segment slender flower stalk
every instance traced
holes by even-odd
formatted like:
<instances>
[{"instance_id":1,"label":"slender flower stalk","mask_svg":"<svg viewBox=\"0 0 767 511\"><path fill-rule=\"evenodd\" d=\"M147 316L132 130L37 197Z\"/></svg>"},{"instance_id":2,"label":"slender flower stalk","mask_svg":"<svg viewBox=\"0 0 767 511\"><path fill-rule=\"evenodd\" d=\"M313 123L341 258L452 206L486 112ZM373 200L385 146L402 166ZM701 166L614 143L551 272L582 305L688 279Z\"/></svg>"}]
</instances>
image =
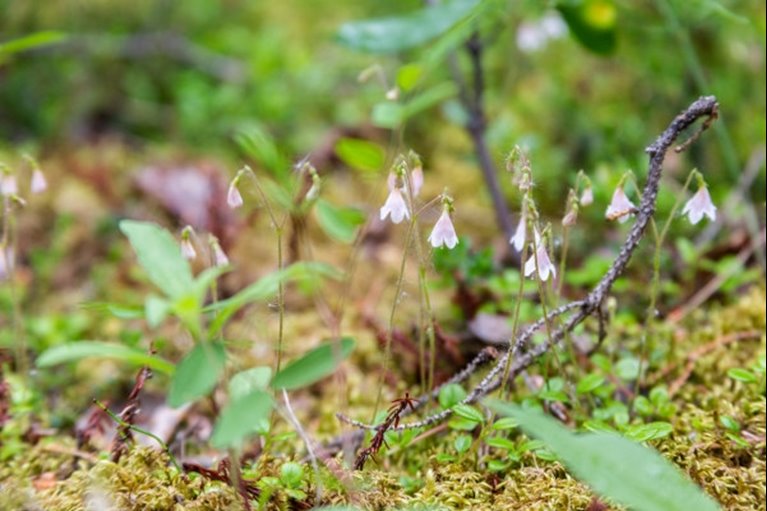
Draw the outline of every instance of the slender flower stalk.
<instances>
[{"instance_id":1,"label":"slender flower stalk","mask_svg":"<svg viewBox=\"0 0 767 511\"><path fill-rule=\"evenodd\" d=\"M715 221L717 208L714 206L707 188L707 187L700 177L699 180L699 188L692 198L687 201L682 210L682 214L687 216L692 225L697 225L704 216L708 217L711 221Z\"/></svg>"},{"instance_id":2,"label":"slender flower stalk","mask_svg":"<svg viewBox=\"0 0 767 511\"><path fill-rule=\"evenodd\" d=\"M628 199L623 188L623 180L619 184L614 193L605 215L608 220L616 220L622 223L626 222L629 218L629 217L636 209L635 205Z\"/></svg>"}]
</instances>

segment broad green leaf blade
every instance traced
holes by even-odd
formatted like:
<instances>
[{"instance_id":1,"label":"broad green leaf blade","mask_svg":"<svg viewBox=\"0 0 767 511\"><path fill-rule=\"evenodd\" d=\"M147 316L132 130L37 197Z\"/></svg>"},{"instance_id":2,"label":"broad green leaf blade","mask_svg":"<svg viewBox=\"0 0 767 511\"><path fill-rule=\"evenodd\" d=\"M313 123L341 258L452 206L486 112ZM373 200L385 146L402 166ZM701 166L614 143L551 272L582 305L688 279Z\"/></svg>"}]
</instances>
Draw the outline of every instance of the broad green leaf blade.
<instances>
[{"instance_id":1,"label":"broad green leaf blade","mask_svg":"<svg viewBox=\"0 0 767 511\"><path fill-rule=\"evenodd\" d=\"M343 243L350 243L355 240L357 227L365 222L365 216L361 211L355 208L345 207L338 207L323 199L318 199L315 208L318 222L325 232L331 237Z\"/></svg>"},{"instance_id":2,"label":"broad green leaf blade","mask_svg":"<svg viewBox=\"0 0 767 511\"><path fill-rule=\"evenodd\" d=\"M403 118L408 119L425 110L439 103L456 95L458 91L456 85L451 82L443 82L432 87L417 95L407 102L404 107Z\"/></svg>"},{"instance_id":3,"label":"broad green leaf blade","mask_svg":"<svg viewBox=\"0 0 767 511\"><path fill-rule=\"evenodd\" d=\"M371 115L371 119L374 125L381 128L392 129L396 127L404 120L405 114L405 108L401 104L388 101L384 101L374 104Z\"/></svg>"},{"instance_id":4,"label":"broad green leaf blade","mask_svg":"<svg viewBox=\"0 0 767 511\"><path fill-rule=\"evenodd\" d=\"M338 38L341 43L354 49L374 53L394 53L419 46L435 38L448 30L465 17L469 15L474 7L479 4L479 0L452 0L439 4L423 8L408 15L367 20L346 23L339 29Z\"/></svg>"},{"instance_id":5,"label":"broad green leaf blade","mask_svg":"<svg viewBox=\"0 0 767 511\"><path fill-rule=\"evenodd\" d=\"M183 258L178 244L170 233L156 224L129 220L124 220L120 222L120 230L128 237L141 265L152 282L168 296L175 298L191 290L194 281L188 261Z\"/></svg>"},{"instance_id":6,"label":"broad green leaf blade","mask_svg":"<svg viewBox=\"0 0 767 511\"><path fill-rule=\"evenodd\" d=\"M232 448L239 449L246 438L258 430L262 422L268 418L273 404L273 399L268 393L261 390L256 390L231 401L224 407L215 425L211 440L212 445L219 449Z\"/></svg>"},{"instance_id":7,"label":"broad green leaf blade","mask_svg":"<svg viewBox=\"0 0 767 511\"><path fill-rule=\"evenodd\" d=\"M604 55L612 54L615 50L617 42L617 28L616 24L617 8L613 0L575 0L577 1L562 2L557 7L576 40L589 50L597 54Z\"/></svg>"},{"instance_id":8,"label":"broad green leaf blade","mask_svg":"<svg viewBox=\"0 0 767 511\"><path fill-rule=\"evenodd\" d=\"M224 368L226 356L224 344L217 342L199 343L179 363L172 378L168 398L169 405L175 408L208 394L215 386Z\"/></svg>"},{"instance_id":9,"label":"broad green leaf blade","mask_svg":"<svg viewBox=\"0 0 767 511\"><path fill-rule=\"evenodd\" d=\"M229 393L230 399L235 400L248 394L256 390L267 390L272 374L272 369L267 366L262 366L244 370L234 375L229 382Z\"/></svg>"},{"instance_id":10,"label":"broad green leaf blade","mask_svg":"<svg viewBox=\"0 0 767 511\"><path fill-rule=\"evenodd\" d=\"M690 510L713 511L720 509L718 505L682 474L680 470L654 450L612 433L596 433L574 434L561 424L537 411L525 409L496 400L490 400L487 405L496 412L516 418L526 433L539 438L550 448L575 476L589 484L596 492L625 506L640 511L686 511Z\"/></svg>"},{"instance_id":11,"label":"broad green leaf blade","mask_svg":"<svg viewBox=\"0 0 767 511\"><path fill-rule=\"evenodd\" d=\"M150 294L145 301L144 312L147 323L150 328L156 328L164 321L172 305L168 301L153 294Z\"/></svg>"},{"instance_id":12,"label":"broad green leaf blade","mask_svg":"<svg viewBox=\"0 0 767 511\"><path fill-rule=\"evenodd\" d=\"M329 342L314 349L298 359L292 362L276 374L271 384L272 388L291 390L309 385L333 373L341 361L348 357L353 350L356 342L350 338L343 338L338 342Z\"/></svg>"},{"instance_id":13,"label":"broad green leaf blade","mask_svg":"<svg viewBox=\"0 0 767 511\"><path fill-rule=\"evenodd\" d=\"M37 367L48 367L62 363L78 361L85 358L96 357L114 359L124 361L136 366L146 366L159 373L171 375L174 371L173 364L161 358L146 353L140 350L123 345L98 341L78 341L56 346L47 350L40 355L36 361Z\"/></svg>"},{"instance_id":14,"label":"broad green leaf blade","mask_svg":"<svg viewBox=\"0 0 767 511\"><path fill-rule=\"evenodd\" d=\"M335 146L335 151L338 156L344 163L357 170L370 173L378 172L385 163L385 151L380 145L370 141L356 138L344 137L339 139Z\"/></svg>"}]
</instances>

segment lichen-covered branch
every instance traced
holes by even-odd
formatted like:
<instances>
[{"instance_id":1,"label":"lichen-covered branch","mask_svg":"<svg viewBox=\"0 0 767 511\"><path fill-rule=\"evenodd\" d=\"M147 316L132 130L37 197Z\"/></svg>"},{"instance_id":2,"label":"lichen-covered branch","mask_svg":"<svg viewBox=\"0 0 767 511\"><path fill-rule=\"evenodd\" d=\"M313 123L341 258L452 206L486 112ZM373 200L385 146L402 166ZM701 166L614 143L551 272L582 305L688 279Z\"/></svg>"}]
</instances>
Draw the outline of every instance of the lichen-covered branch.
<instances>
[{"instance_id":1,"label":"lichen-covered branch","mask_svg":"<svg viewBox=\"0 0 767 511\"><path fill-rule=\"evenodd\" d=\"M706 96L698 99L674 119L666 129L646 150L650 157L646 182L634 222L616 258L604 276L584 299L570 303L556 309L526 328L513 339L502 356L495 359L495 364L479 383L471 390L462 403L471 404L499 387L503 379L502 371L511 356L510 378L515 377L531 365L541 356L558 345L564 337L589 316L600 313L602 304L617 278L624 272L646 229L655 212L665 154L685 130L702 118L706 118L700 129L706 129L718 115L718 104L714 96ZM535 332L543 326L546 321L569 312L571 313L560 327L553 331L544 342L523 352ZM452 415L452 410L448 409L411 423L399 424L395 427L388 426L388 430L393 431L430 426L443 421ZM450 384L464 381L489 359L487 354L480 354L469 366L451 379ZM361 429L379 430L380 426L361 423L339 415L340 419ZM419 408L440 393L438 388L418 399L415 408ZM684 142L678 147L682 149L689 145ZM696 132L691 138L697 138L701 132Z\"/></svg>"}]
</instances>

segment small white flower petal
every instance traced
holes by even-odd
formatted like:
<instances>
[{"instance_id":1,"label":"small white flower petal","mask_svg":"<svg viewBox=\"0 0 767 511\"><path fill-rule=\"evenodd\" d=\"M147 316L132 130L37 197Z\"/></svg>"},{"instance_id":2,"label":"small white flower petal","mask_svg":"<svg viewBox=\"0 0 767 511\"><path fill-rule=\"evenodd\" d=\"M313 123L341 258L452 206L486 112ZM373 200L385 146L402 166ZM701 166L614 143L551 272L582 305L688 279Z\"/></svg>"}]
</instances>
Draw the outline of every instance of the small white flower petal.
<instances>
[{"instance_id":1,"label":"small white flower petal","mask_svg":"<svg viewBox=\"0 0 767 511\"><path fill-rule=\"evenodd\" d=\"M218 242L212 243L212 246L215 266L227 266L230 262L228 257Z\"/></svg>"},{"instance_id":2,"label":"small white flower petal","mask_svg":"<svg viewBox=\"0 0 767 511\"><path fill-rule=\"evenodd\" d=\"M387 185L388 189L391 193L396 187L397 179L396 173L390 172L387 177Z\"/></svg>"},{"instance_id":3,"label":"small white flower petal","mask_svg":"<svg viewBox=\"0 0 767 511\"><path fill-rule=\"evenodd\" d=\"M233 181L229 186L227 194L227 203L230 208L235 209L243 205L243 199L237 187L236 181Z\"/></svg>"},{"instance_id":4,"label":"small white flower petal","mask_svg":"<svg viewBox=\"0 0 767 511\"><path fill-rule=\"evenodd\" d=\"M447 210L443 210L442 214L436 223L428 239L431 245L435 248L446 246L450 249L454 248L458 243L458 239L453 225Z\"/></svg>"},{"instance_id":5,"label":"small white flower petal","mask_svg":"<svg viewBox=\"0 0 767 511\"><path fill-rule=\"evenodd\" d=\"M418 196L423 185L424 181L423 171L420 166L414 169L411 174L411 184L414 196Z\"/></svg>"},{"instance_id":6,"label":"small white flower petal","mask_svg":"<svg viewBox=\"0 0 767 511\"><path fill-rule=\"evenodd\" d=\"M683 209L682 213L688 215L689 221L694 225L698 223L705 215L712 221L716 221L716 212L717 210L712 201L706 186L701 186L692 198L688 200Z\"/></svg>"},{"instance_id":7,"label":"small white flower petal","mask_svg":"<svg viewBox=\"0 0 767 511\"><path fill-rule=\"evenodd\" d=\"M527 260L524 267L524 277L530 277L537 271L539 279L543 282L546 282L550 276L556 277L556 269L548 255L545 245L538 232L537 229L534 231L537 249L536 253Z\"/></svg>"},{"instance_id":8,"label":"small white flower petal","mask_svg":"<svg viewBox=\"0 0 767 511\"><path fill-rule=\"evenodd\" d=\"M621 224L627 221L630 215L636 208L626 195L622 187L617 187L614 193L611 202L608 207L605 215L608 220L618 220Z\"/></svg>"},{"instance_id":9,"label":"small white flower petal","mask_svg":"<svg viewBox=\"0 0 767 511\"><path fill-rule=\"evenodd\" d=\"M580 198L580 204L583 206L587 206L592 204L594 199L593 195L593 191L590 185L583 192Z\"/></svg>"},{"instance_id":10,"label":"small white flower petal","mask_svg":"<svg viewBox=\"0 0 767 511\"><path fill-rule=\"evenodd\" d=\"M30 191L34 194L38 194L44 192L48 187L46 179L43 173L40 169L35 169L32 175L30 187Z\"/></svg>"},{"instance_id":11,"label":"small white flower petal","mask_svg":"<svg viewBox=\"0 0 767 511\"><path fill-rule=\"evenodd\" d=\"M197 254L193 244L189 238L181 240L181 252L183 257L188 260L193 260L196 258Z\"/></svg>"},{"instance_id":12,"label":"small white flower petal","mask_svg":"<svg viewBox=\"0 0 767 511\"><path fill-rule=\"evenodd\" d=\"M514 234L510 239L510 243L514 248L517 252L521 252L524 247L526 239L526 219L523 213L521 217Z\"/></svg>"},{"instance_id":13,"label":"small white flower petal","mask_svg":"<svg viewBox=\"0 0 767 511\"><path fill-rule=\"evenodd\" d=\"M385 220L387 216L390 216L391 220L394 224L399 224L405 219L411 217L404 199L399 189L395 188L391 190L391 191L386 201L380 210L380 216L381 220Z\"/></svg>"},{"instance_id":14,"label":"small white flower petal","mask_svg":"<svg viewBox=\"0 0 767 511\"><path fill-rule=\"evenodd\" d=\"M5 174L0 179L0 193L4 196L10 196L18 194L18 187L17 182L15 176L10 174Z\"/></svg>"}]
</instances>

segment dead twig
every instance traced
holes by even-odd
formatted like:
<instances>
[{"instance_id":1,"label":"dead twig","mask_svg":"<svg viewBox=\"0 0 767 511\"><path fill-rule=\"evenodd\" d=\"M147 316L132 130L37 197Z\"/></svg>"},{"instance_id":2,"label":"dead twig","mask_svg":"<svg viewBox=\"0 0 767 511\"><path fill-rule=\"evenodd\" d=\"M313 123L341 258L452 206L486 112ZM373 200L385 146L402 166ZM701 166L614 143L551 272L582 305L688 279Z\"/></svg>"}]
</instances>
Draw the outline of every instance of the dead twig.
<instances>
[{"instance_id":1,"label":"dead twig","mask_svg":"<svg viewBox=\"0 0 767 511\"><path fill-rule=\"evenodd\" d=\"M509 377L514 378L531 365L542 355L560 344L565 335L590 316L597 315L613 284L624 271L644 234L654 214L666 152L683 132L701 118L709 119L718 115L718 104L714 96L700 97L675 118L656 140L646 150L650 158L647 179L636 214L636 218L617 256L604 276L584 299L559 307L523 330L510 343L504 354L495 361L495 365L487 374L468 394L462 403L471 404L498 388L504 378L502 373L510 357L514 357L510 367ZM375 430L377 434L384 430L400 430L423 427L442 422L452 415L452 409L447 409L429 416L421 420L405 424L394 424L391 420L379 425L365 424L339 416L343 420L359 428ZM560 327L550 333L545 341L525 351L534 333L555 316L567 313L571 314ZM418 399L415 409L429 400L432 392Z\"/></svg>"},{"instance_id":2,"label":"dead twig","mask_svg":"<svg viewBox=\"0 0 767 511\"><path fill-rule=\"evenodd\" d=\"M719 337L710 342L700 346L688 354L685 359L686 361L680 375L670 384L668 392L670 397L674 396L689 379L694 369L696 362L701 358L713 352L730 344L741 341L748 340L760 339L764 332L756 330L749 330L751 331L738 332L728 335ZM670 374L678 367L678 363L670 363L660 370L653 379L654 382L660 381Z\"/></svg>"}]
</instances>

